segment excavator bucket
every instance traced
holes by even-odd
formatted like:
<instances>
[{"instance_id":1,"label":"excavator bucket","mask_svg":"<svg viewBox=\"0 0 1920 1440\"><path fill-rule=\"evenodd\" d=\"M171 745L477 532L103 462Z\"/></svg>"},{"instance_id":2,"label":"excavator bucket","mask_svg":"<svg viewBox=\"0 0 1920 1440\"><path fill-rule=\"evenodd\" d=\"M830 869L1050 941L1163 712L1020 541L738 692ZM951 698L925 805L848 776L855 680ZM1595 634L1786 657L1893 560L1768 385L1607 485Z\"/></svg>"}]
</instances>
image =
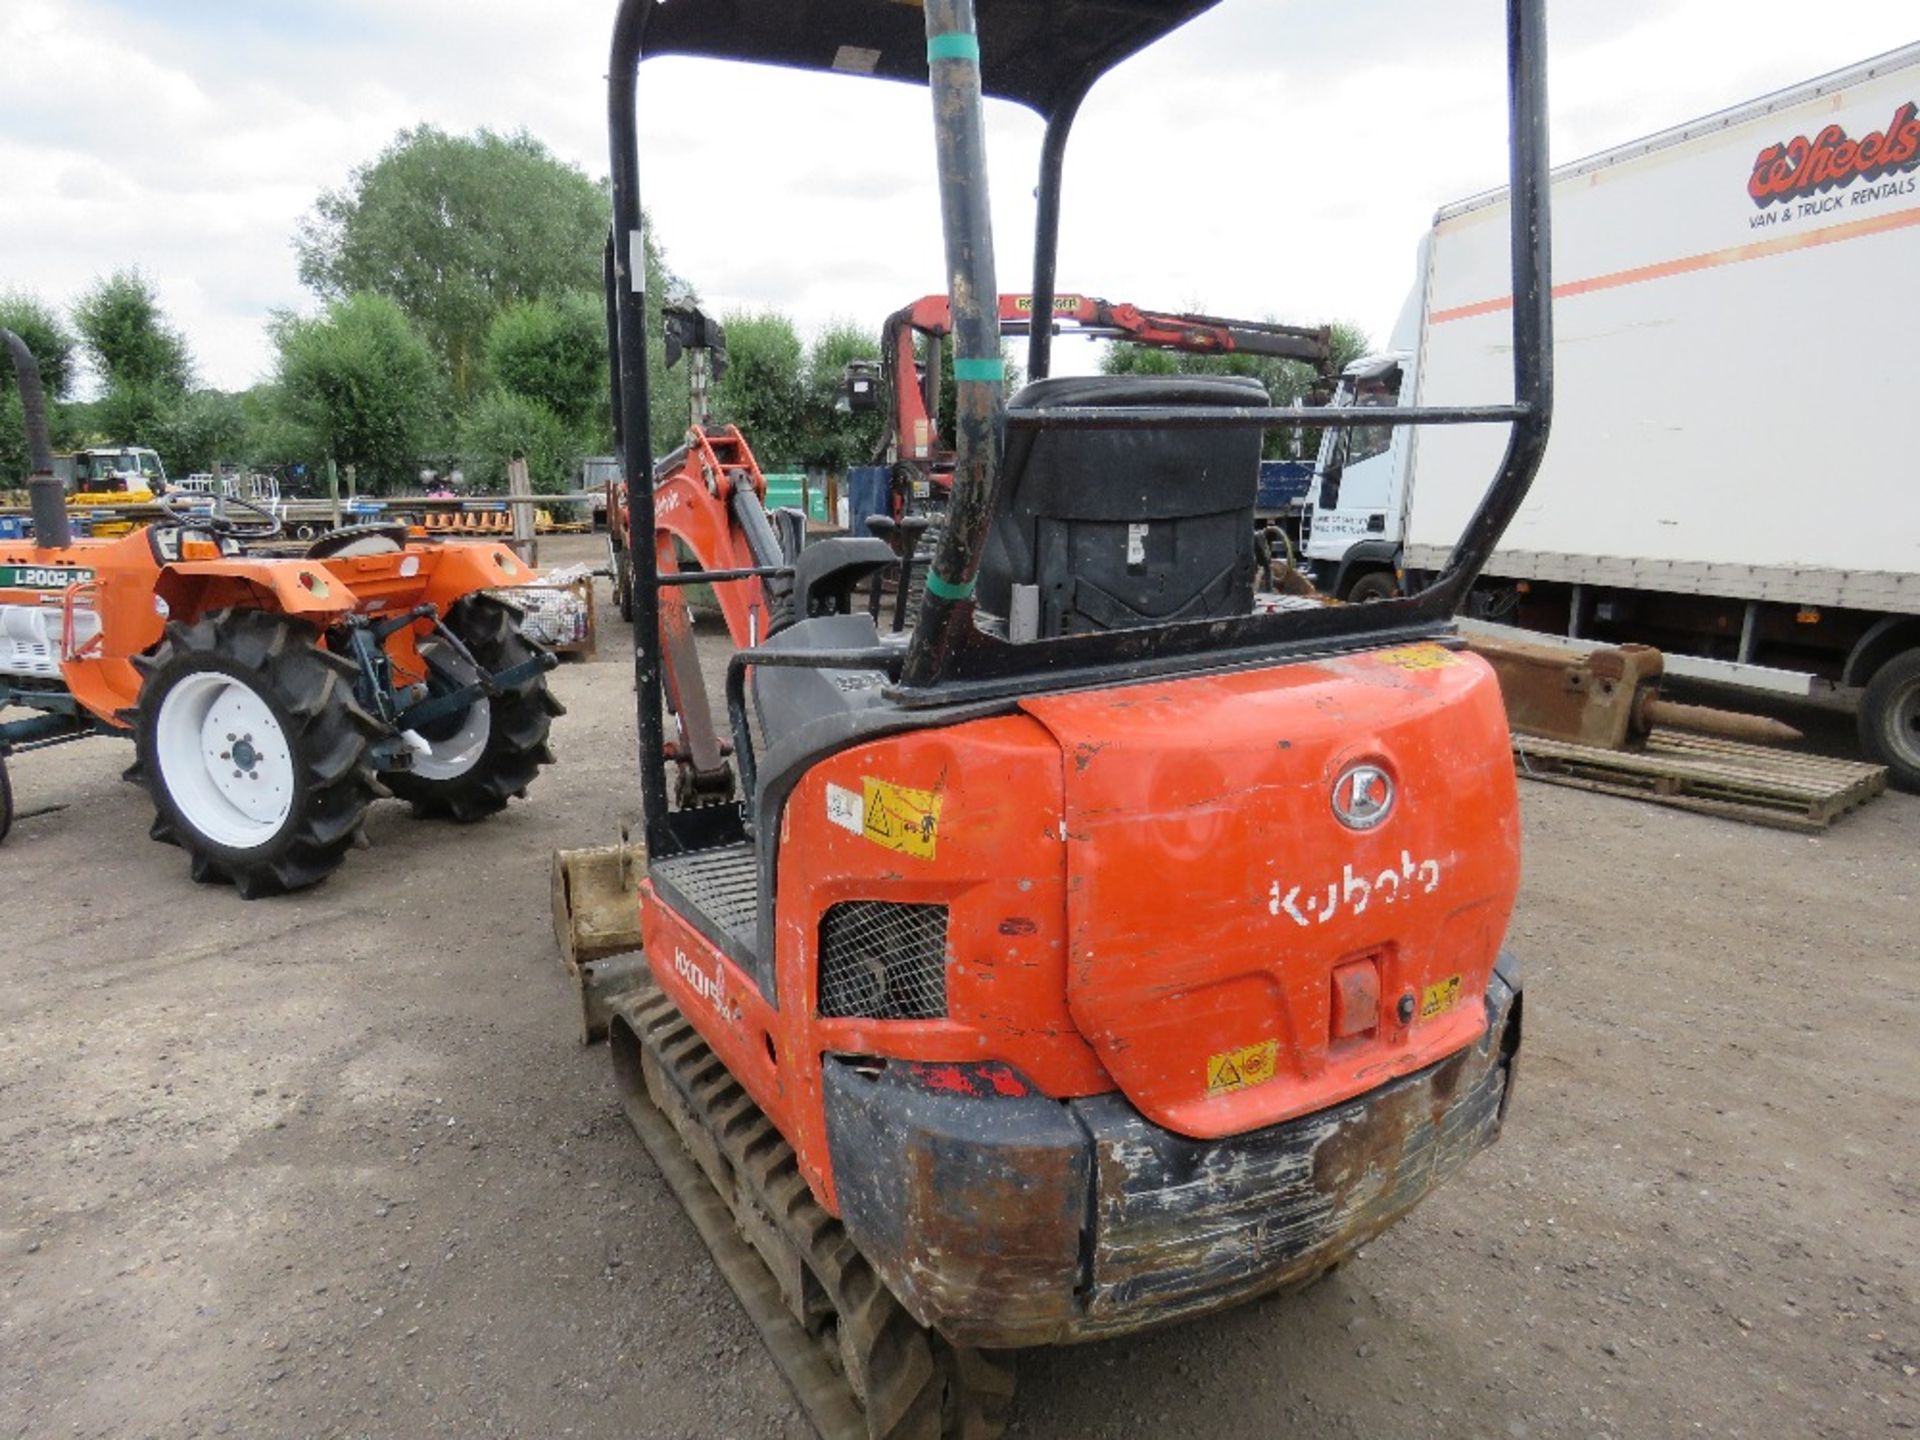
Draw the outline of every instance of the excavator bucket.
<instances>
[{"instance_id":1,"label":"excavator bucket","mask_svg":"<svg viewBox=\"0 0 1920 1440\"><path fill-rule=\"evenodd\" d=\"M590 1045L606 1038L610 999L628 988L644 970L639 923L639 888L647 873L646 849L623 836L619 844L553 852L551 870L551 909L555 938L561 961L573 979L581 1000L582 1042Z\"/></svg>"},{"instance_id":2,"label":"excavator bucket","mask_svg":"<svg viewBox=\"0 0 1920 1440\"><path fill-rule=\"evenodd\" d=\"M1491 664L1498 676L1512 732L1610 750L1641 750L1656 726L1686 730L1751 744L1789 744L1803 738L1799 730L1767 717L1665 700L1661 693L1664 668L1663 652L1643 645L1585 647L1526 640L1479 631L1469 637L1468 646Z\"/></svg>"}]
</instances>

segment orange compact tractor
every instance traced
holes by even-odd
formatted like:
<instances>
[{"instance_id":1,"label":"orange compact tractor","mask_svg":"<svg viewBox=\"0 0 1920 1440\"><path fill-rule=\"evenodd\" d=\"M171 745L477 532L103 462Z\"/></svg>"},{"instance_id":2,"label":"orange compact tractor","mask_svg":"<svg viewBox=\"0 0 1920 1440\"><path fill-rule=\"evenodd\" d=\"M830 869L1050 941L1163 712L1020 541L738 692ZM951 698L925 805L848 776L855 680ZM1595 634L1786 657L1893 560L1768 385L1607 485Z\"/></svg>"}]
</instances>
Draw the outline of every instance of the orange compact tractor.
<instances>
[{"instance_id":1,"label":"orange compact tractor","mask_svg":"<svg viewBox=\"0 0 1920 1440\"><path fill-rule=\"evenodd\" d=\"M417 812L473 821L501 810L549 762L548 727L560 708L545 686L553 657L519 635L512 607L486 592L529 582L529 569L502 545L409 544L404 526L368 525L332 532L297 559L250 556L247 545L278 533L274 517L242 500L226 500L258 517L241 521L202 496L161 496L166 519L114 540L74 540L48 453L37 367L19 338L1 330L20 383L32 456L33 538L0 542L0 709L28 712L0 722L0 836L12 819L6 755L101 733L126 735L136 742L136 770L156 804L153 836L187 850L195 880L232 882L246 898L300 889L327 877L359 837L367 804L386 792L411 800Z\"/></svg>"},{"instance_id":2,"label":"orange compact tractor","mask_svg":"<svg viewBox=\"0 0 1920 1440\"><path fill-rule=\"evenodd\" d=\"M626 474L651 475L635 109L643 57L678 53L850 73L930 87L956 360L957 419L950 501L917 616L889 635L855 592L897 557L875 538L758 540L753 469L697 427L681 460L631 495L635 536L669 536L691 508L741 530L725 564L678 575L665 541L633 547L645 875L636 882L645 960L592 972L626 1108L818 1427L833 1437L984 1437L999 1433L1012 1397L1007 1351L1130 1333L1313 1280L1405 1214L1500 1134L1520 1043L1520 969L1502 945L1521 870L1515 783L1499 689L1487 665L1461 648L1451 617L1533 481L1551 409L1543 0L1509 0L1514 394L1483 405L1399 408L1385 423L1503 425L1508 447L1445 572L1421 593L1366 606L1254 604L1253 514L1263 430L1383 423L1378 409L1274 407L1257 381L1222 377L1049 377L1051 326L1032 327L1026 387L1005 398L982 122L983 95L1028 105L1044 118L1032 306L1051 314L1063 155L1078 105L1099 76L1213 5L1214 0L727 0L621 0L610 65L617 402ZM738 620L727 676L727 745L688 754L687 728L707 712L676 586L708 582Z\"/></svg>"}]
</instances>

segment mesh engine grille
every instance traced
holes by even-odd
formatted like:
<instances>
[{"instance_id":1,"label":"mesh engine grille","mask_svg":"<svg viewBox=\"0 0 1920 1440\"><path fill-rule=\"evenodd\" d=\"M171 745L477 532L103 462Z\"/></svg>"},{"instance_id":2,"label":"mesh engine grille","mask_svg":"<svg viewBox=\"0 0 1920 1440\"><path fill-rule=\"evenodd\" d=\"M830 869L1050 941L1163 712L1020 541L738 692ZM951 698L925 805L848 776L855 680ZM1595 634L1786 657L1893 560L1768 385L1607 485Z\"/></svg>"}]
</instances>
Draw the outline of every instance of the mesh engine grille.
<instances>
[{"instance_id":1,"label":"mesh engine grille","mask_svg":"<svg viewBox=\"0 0 1920 1440\"><path fill-rule=\"evenodd\" d=\"M869 1018L887 1020L921 1020L943 1018L947 1013L946 984L947 907L942 905L853 900L832 905L821 918L820 935L819 1014L826 1018Z\"/></svg>"}]
</instances>

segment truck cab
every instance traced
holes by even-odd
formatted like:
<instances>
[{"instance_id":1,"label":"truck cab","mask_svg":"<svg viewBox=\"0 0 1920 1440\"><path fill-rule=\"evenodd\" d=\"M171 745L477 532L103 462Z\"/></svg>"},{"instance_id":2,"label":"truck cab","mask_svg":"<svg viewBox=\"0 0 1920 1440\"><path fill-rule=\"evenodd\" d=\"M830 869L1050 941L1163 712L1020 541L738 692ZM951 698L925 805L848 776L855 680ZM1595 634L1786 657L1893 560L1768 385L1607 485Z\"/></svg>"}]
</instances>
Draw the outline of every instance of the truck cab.
<instances>
[{"instance_id":1,"label":"truck cab","mask_svg":"<svg viewBox=\"0 0 1920 1440\"><path fill-rule=\"evenodd\" d=\"M56 458L56 471L65 484L70 501L88 502L83 497L108 496L123 500L131 498L143 499L168 492L169 483L159 456L151 448L128 446L91 448Z\"/></svg>"},{"instance_id":2,"label":"truck cab","mask_svg":"<svg viewBox=\"0 0 1920 1440\"><path fill-rule=\"evenodd\" d=\"M1401 540L1404 491L1415 430L1384 424L1330 429L1322 437L1303 550L1319 588L1342 599L1376 599L1399 592L1395 574ZM1337 406L1392 407L1411 402L1409 379L1413 372L1412 351L1391 350L1362 357L1348 365L1340 376L1333 403Z\"/></svg>"},{"instance_id":3,"label":"truck cab","mask_svg":"<svg viewBox=\"0 0 1920 1440\"><path fill-rule=\"evenodd\" d=\"M1329 428L1322 435L1304 528L1302 552L1317 587L1343 600L1377 600L1402 593L1398 574L1418 427L1385 425ZM1420 405L1420 344L1430 248L1424 238L1417 254L1416 283L1405 300L1386 349L1354 359L1340 375L1332 404L1337 406L1390 407Z\"/></svg>"}]
</instances>

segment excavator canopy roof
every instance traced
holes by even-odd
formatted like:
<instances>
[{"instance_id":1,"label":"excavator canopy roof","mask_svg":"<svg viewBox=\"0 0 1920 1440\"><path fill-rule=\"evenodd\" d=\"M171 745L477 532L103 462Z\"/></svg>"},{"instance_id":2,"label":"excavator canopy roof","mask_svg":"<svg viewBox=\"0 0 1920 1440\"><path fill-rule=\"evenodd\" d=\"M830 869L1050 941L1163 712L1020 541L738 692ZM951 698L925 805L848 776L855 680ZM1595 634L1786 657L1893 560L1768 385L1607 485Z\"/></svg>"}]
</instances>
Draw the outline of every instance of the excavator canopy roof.
<instances>
[{"instance_id":1,"label":"excavator canopy roof","mask_svg":"<svg viewBox=\"0 0 1920 1440\"><path fill-rule=\"evenodd\" d=\"M809 70L855 74L925 84L928 76L926 27L919 0L662 0L645 11L640 48L644 56L676 54L756 62ZM1103 73L1219 2L1215 0L976 0L983 89L989 95L1022 103L1048 117L1077 98Z\"/></svg>"}]
</instances>

